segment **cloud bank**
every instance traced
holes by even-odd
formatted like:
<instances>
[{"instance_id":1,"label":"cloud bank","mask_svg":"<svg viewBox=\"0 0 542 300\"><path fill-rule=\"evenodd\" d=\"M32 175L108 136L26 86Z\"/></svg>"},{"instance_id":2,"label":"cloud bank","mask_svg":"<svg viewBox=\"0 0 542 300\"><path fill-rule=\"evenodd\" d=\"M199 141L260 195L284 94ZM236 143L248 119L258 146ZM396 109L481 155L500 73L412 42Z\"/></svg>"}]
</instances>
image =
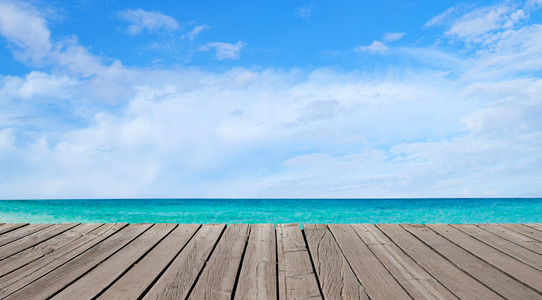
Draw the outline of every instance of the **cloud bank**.
<instances>
[{"instance_id":1,"label":"cloud bank","mask_svg":"<svg viewBox=\"0 0 542 300\"><path fill-rule=\"evenodd\" d=\"M465 43L465 52L455 55L436 47L392 49L398 53L423 61L446 57L446 63L433 66L393 67L381 72L346 72L329 68L279 70L271 68L256 69L234 68L220 73L198 68L165 69L126 67L119 60L106 62L79 43L76 38L53 42L46 20L31 6L15 2L0 2L0 33L9 43L16 58L35 69L24 76L0 75L0 198L136 197L442 197L541 196L542 169L542 80L539 75L542 67L542 25L529 23L526 6L502 4L463 13L451 13L428 22L443 27L442 37L453 43ZM201 51L215 51L217 59L239 59L244 43L208 43ZM475 30L462 24L495 19L494 25ZM139 25L133 32L161 28L165 25ZM388 42L402 38L397 34L388 36Z\"/></svg>"}]
</instances>

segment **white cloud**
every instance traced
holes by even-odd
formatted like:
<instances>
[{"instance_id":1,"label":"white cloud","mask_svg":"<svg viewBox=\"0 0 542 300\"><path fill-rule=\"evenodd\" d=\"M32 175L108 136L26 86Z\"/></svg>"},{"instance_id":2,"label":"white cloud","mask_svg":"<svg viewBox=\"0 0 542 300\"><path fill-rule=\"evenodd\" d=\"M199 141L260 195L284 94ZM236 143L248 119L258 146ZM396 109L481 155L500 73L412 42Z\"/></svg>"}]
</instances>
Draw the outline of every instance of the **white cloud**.
<instances>
[{"instance_id":1,"label":"white cloud","mask_svg":"<svg viewBox=\"0 0 542 300\"><path fill-rule=\"evenodd\" d=\"M141 31L146 30L150 31L150 32L162 30L167 31L173 31L179 29L179 25L175 19L162 13L158 12L152 12L146 11L142 9L132 10L134 9L130 9L123 11L119 12L119 17L131 23L127 28L127 32L131 35L138 35Z\"/></svg>"},{"instance_id":2,"label":"white cloud","mask_svg":"<svg viewBox=\"0 0 542 300\"><path fill-rule=\"evenodd\" d=\"M471 41L476 38L487 32L500 29L506 27L511 27L510 22L512 22L512 18L510 16L512 8L502 4L491 7L478 9L464 15L457 19L446 33L447 35L467 41Z\"/></svg>"},{"instance_id":3,"label":"white cloud","mask_svg":"<svg viewBox=\"0 0 542 300\"><path fill-rule=\"evenodd\" d=\"M447 10L440 14L432 18L427 22L425 23L424 27L428 27L440 25L447 23L452 16L458 13L458 6L454 6L447 9Z\"/></svg>"},{"instance_id":4,"label":"white cloud","mask_svg":"<svg viewBox=\"0 0 542 300\"><path fill-rule=\"evenodd\" d=\"M383 40L386 42L394 42L399 40L406 34L404 33L388 32L383 34Z\"/></svg>"},{"instance_id":5,"label":"white cloud","mask_svg":"<svg viewBox=\"0 0 542 300\"><path fill-rule=\"evenodd\" d=\"M448 28L444 35L450 38L460 40L469 43L478 43L483 42L497 32L514 28L520 24L529 17L529 11L536 8L528 3L521 7L516 3L512 2L506 2L474 9L461 13L467 9L464 7L456 6L449 9L440 15L436 16L425 24L426 27L438 25L443 25Z\"/></svg>"},{"instance_id":6,"label":"white cloud","mask_svg":"<svg viewBox=\"0 0 542 300\"><path fill-rule=\"evenodd\" d=\"M47 54L51 51L50 32L45 21L38 11L32 7L23 3L12 1L2 1L0 4L0 34L21 49L14 53L22 60L27 61L31 61L35 63L40 63Z\"/></svg>"},{"instance_id":7,"label":"white cloud","mask_svg":"<svg viewBox=\"0 0 542 300\"><path fill-rule=\"evenodd\" d=\"M204 51L215 50L217 60L231 59L230 60L240 59L240 53L243 47L246 46L246 42L239 41L235 44L220 42L216 42L208 43L203 46L199 48L199 51Z\"/></svg>"},{"instance_id":8,"label":"white cloud","mask_svg":"<svg viewBox=\"0 0 542 300\"><path fill-rule=\"evenodd\" d=\"M191 31L186 34L181 36L181 39L185 39L192 40L204 30L209 28L211 27L205 24L203 25L199 25L194 27Z\"/></svg>"},{"instance_id":9,"label":"white cloud","mask_svg":"<svg viewBox=\"0 0 542 300\"><path fill-rule=\"evenodd\" d=\"M362 52L377 53L381 53L385 52L388 48L384 42L374 40L370 45L366 46L357 46L359 47L355 48L355 51Z\"/></svg>"},{"instance_id":10,"label":"white cloud","mask_svg":"<svg viewBox=\"0 0 542 300\"><path fill-rule=\"evenodd\" d=\"M11 43L17 46L14 50L15 58L23 62L37 67L52 66L74 74L89 77L105 71L110 67L104 65L101 58L92 54L84 47L79 45L76 37L67 38L54 43L50 40L50 32L47 27L47 23L43 16L40 15L35 8L27 4L22 4L18 2L4 1L0 3L0 34L4 37ZM118 66L118 61L116 61L110 66Z\"/></svg>"}]
</instances>

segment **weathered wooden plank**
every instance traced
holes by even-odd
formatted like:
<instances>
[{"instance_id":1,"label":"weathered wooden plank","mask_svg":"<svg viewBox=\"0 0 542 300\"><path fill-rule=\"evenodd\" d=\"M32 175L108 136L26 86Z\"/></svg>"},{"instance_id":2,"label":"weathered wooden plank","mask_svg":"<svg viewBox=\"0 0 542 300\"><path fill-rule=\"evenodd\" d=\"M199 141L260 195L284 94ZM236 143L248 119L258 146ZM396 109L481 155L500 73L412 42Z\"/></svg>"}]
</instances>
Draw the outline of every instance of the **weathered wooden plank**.
<instances>
[{"instance_id":1,"label":"weathered wooden plank","mask_svg":"<svg viewBox=\"0 0 542 300\"><path fill-rule=\"evenodd\" d=\"M327 299L369 299L363 287L356 277L333 236L325 224L303 224L303 228L311 255L320 284L324 298Z\"/></svg>"},{"instance_id":2,"label":"weathered wooden plank","mask_svg":"<svg viewBox=\"0 0 542 300\"><path fill-rule=\"evenodd\" d=\"M29 224L29 225L22 227L6 233L0 236L0 246L3 246L8 244L12 242L25 237L32 234L44 229L52 226L54 224Z\"/></svg>"},{"instance_id":3,"label":"weathered wooden plank","mask_svg":"<svg viewBox=\"0 0 542 300\"><path fill-rule=\"evenodd\" d=\"M9 224L4 224L0 229L0 235L14 230L24 226L28 225L28 223L7 223Z\"/></svg>"},{"instance_id":4,"label":"weathered wooden plank","mask_svg":"<svg viewBox=\"0 0 542 300\"><path fill-rule=\"evenodd\" d=\"M276 247L276 240L274 224L254 224L251 229L249 239L246 248L235 294L235 299L249 300L254 299L262 299L277 300Z\"/></svg>"},{"instance_id":5,"label":"weathered wooden plank","mask_svg":"<svg viewBox=\"0 0 542 300\"><path fill-rule=\"evenodd\" d=\"M329 224L328 226L338 244L357 277L360 281L371 299L409 299L411 298L403 288L365 244L349 224Z\"/></svg>"},{"instance_id":6,"label":"weathered wooden plank","mask_svg":"<svg viewBox=\"0 0 542 300\"><path fill-rule=\"evenodd\" d=\"M0 261L0 277L15 270L60 248L67 245L68 243L97 228L104 224L81 224L48 240L43 242Z\"/></svg>"},{"instance_id":7,"label":"weathered wooden plank","mask_svg":"<svg viewBox=\"0 0 542 300\"><path fill-rule=\"evenodd\" d=\"M270 299L277 300L277 274L276 270L277 262L277 250L275 235L275 224L254 224L251 229L238 281L237 288L235 292L235 299Z\"/></svg>"},{"instance_id":8,"label":"weathered wooden plank","mask_svg":"<svg viewBox=\"0 0 542 300\"><path fill-rule=\"evenodd\" d=\"M5 299L42 299L50 297L70 284L130 242L149 228L152 224L132 224L123 229L121 234L117 234L110 237L101 243L97 244L82 255L78 256L49 273L26 286L9 296Z\"/></svg>"},{"instance_id":9,"label":"weathered wooden plank","mask_svg":"<svg viewBox=\"0 0 542 300\"><path fill-rule=\"evenodd\" d=\"M276 230L277 242L278 270L278 291L279 299L322 299L318 284L303 236L298 224L277 224Z\"/></svg>"},{"instance_id":10,"label":"weathered wooden plank","mask_svg":"<svg viewBox=\"0 0 542 300\"><path fill-rule=\"evenodd\" d=\"M125 272L128 268L134 264L153 247L175 228L177 224L155 224L150 228L99 265L56 295L51 299L61 300L84 299L93 299L101 292L110 285Z\"/></svg>"},{"instance_id":11,"label":"weathered wooden plank","mask_svg":"<svg viewBox=\"0 0 542 300\"><path fill-rule=\"evenodd\" d=\"M139 262L101 295L98 299L124 300L133 299L138 299L150 286L154 281L182 250L200 226L196 224L184 224L177 227Z\"/></svg>"},{"instance_id":12,"label":"weathered wooden plank","mask_svg":"<svg viewBox=\"0 0 542 300\"><path fill-rule=\"evenodd\" d=\"M188 299L231 299L235 283L246 244L250 229L249 224L232 224L227 227L200 276L196 284Z\"/></svg>"},{"instance_id":13,"label":"weathered wooden plank","mask_svg":"<svg viewBox=\"0 0 542 300\"><path fill-rule=\"evenodd\" d=\"M542 232L542 223L524 223L526 224L522 224L524 225L535 229Z\"/></svg>"},{"instance_id":14,"label":"weathered wooden plank","mask_svg":"<svg viewBox=\"0 0 542 300\"><path fill-rule=\"evenodd\" d=\"M501 297L465 273L460 269L445 259L432 249L427 246L397 224L378 224L377 227L384 233L398 246L443 285L458 297L464 299L503 299ZM422 225L411 225L416 226L424 227Z\"/></svg>"},{"instance_id":15,"label":"weathered wooden plank","mask_svg":"<svg viewBox=\"0 0 542 300\"><path fill-rule=\"evenodd\" d=\"M421 267L379 230L372 224L354 224L352 226L364 242L397 280L414 299L456 299L456 297Z\"/></svg>"},{"instance_id":16,"label":"weathered wooden plank","mask_svg":"<svg viewBox=\"0 0 542 300\"><path fill-rule=\"evenodd\" d=\"M428 227L476 256L484 260L499 269L535 289L539 292L542 292L542 272L516 259L511 257L496 249L481 242L461 231L451 226L442 224L429 224Z\"/></svg>"},{"instance_id":17,"label":"weathered wooden plank","mask_svg":"<svg viewBox=\"0 0 542 300\"><path fill-rule=\"evenodd\" d=\"M495 248L539 270L542 270L542 255L533 252L509 241L499 237L481 228L471 224L460 224L458 225L452 225L452 226L489 245Z\"/></svg>"},{"instance_id":18,"label":"weathered wooden plank","mask_svg":"<svg viewBox=\"0 0 542 300\"><path fill-rule=\"evenodd\" d=\"M525 235L542 242L542 231L541 231L535 226L539 224L499 224L505 227Z\"/></svg>"},{"instance_id":19,"label":"weathered wooden plank","mask_svg":"<svg viewBox=\"0 0 542 300\"><path fill-rule=\"evenodd\" d=\"M212 251L225 227L225 224L207 224L202 226L196 234L176 258L145 296L144 299L185 299L196 280L200 272Z\"/></svg>"},{"instance_id":20,"label":"weathered wooden plank","mask_svg":"<svg viewBox=\"0 0 542 300\"><path fill-rule=\"evenodd\" d=\"M427 228L422 226L403 225L403 227L450 261L470 275L504 297L510 299L539 299L542 297L538 293L510 277L486 262L480 259Z\"/></svg>"},{"instance_id":21,"label":"weathered wooden plank","mask_svg":"<svg viewBox=\"0 0 542 300\"><path fill-rule=\"evenodd\" d=\"M498 224L476 224L481 228L514 243L537 253L542 254L542 241L539 241L528 236L515 231L505 227Z\"/></svg>"},{"instance_id":22,"label":"weathered wooden plank","mask_svg":"<svg viewBox=\"0 0 542 300\"><path fill-rule=\"evenodd\" d=\"M64 223L62 224L56 224L34 233L26 236L1 247L0 248L0 261L8 257L24 250L28 248L32 247L57 235L78 225L79 224L73 223Z\"/></svg>"},{"instance_id":23,"label":"weathered wooden plank","mask_svg":"<svg viewBox=\"0 0 542 300\"><path fill-rule=\"evenodd\" d=\"M111 236L127 225L125 222L121 224L106 224L91 232L67 244L67 245L47 254L39 259L35 260L16 270L2 277L0 281L0 299L9 295L62 265L102 241Z\"/></svg>"}]
</instances>

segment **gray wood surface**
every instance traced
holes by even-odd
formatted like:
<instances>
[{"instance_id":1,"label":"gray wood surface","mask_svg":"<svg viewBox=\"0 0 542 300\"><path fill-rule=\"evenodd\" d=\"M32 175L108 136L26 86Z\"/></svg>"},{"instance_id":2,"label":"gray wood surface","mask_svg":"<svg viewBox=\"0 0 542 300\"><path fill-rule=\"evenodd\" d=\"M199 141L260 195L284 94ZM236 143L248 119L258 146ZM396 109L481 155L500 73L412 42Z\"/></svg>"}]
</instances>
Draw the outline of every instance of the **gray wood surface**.
<instances>
[{"instance_id":1,"label":"gray wood surface","mask_svg":"<svg viewBox=\"0 0 542 300\"><path fill-rule=\"evenodd\" d=\"M538 224L500 224L503 226L510 229L530 237L539 241L542 242L542 230L542 225Z\"/></svg>"},{"instance_id":2,"label":"gray wood surface","mask_svg":"<svg viewBox=\"0 0 542 300\"><path fill-rule=\"evenodd\" d=\"M350 224L329 224L328 226L342 251L357 277L364 287L368 295L372 299L409 299L411 298L395 278L389 272L357 234Z\"/></svg>"},{"instance_id":3,"label":"gray wood surface","mask_svg":"<svg viewBox=\"0 0 542 300\"><path fill-rule=\"evenodd\" d=\"M39 231L52 226L54 224L30 224L25 226L24 226L11 231L0 235L0 250L4 246L17 240L33 234Z\"/></svg>"},{"instance_id":4,"label":"gray wood surface","mask_svg":"<svg viewBox=\"0 0 542 300\"><path fill-rule=\"evenodd\" d=\"M78 225L74 223L64 223L48 227L44 229L34 233L21 238L17 240L5 245L0 248L0 261L8 257L24 250L28 248L32 247L57 235L74 227Z\"/></svg>"},{"instance_id":5,"label":"gray wood surface","mask_svg":"<svg viewBox=\"0 0 542 300\"><path fill-rule=\"evenodd\" d=\"M325 299L369 299L363 287L356 277L333 236L325 224L304 224L303 227L309 249L321 287L323 295Z\"/></svg>"},{"instance_id":6,"label":"gray wood surface","mask_svg":"<svg viewBox=\"0 0 542 300\"><path fill-rule=\"evenodd\" d=\"M505 227L498 224L476 224L481 228L510 241L525 248L540 254L542 254L542 242L520 233Z\"/></svg>"},{"instance_id":7,"label":"gray wood surface","mask_svg":"<svg viewBox=\"0 0 542 300\"><path fill-rule=\"evenodd\" d=\"M540 295L531 289L503 273L486 262L478 258L439 235L430 229L417 226L407 225L402 226L454 264L503 297L510 299L539 299Z\"/></svg>"},{"instance_id":8,"label":"gray wood surface","mask_svg":"<svg viewBox=\"0 0 542 300\"><path fill-rule=\"evenodd\" d=\"M408 255L413 259L437 280L451 291L456 296L463 299L503 299L501 297L471 277L466 273L448 261L400 226L396 224L378 224L377 227L385 234ZM423 229L424 225L411 225Z\"/></svg>"},{"instance_id":9,"label":"gray wood surface","mask_svg":"<svg viewBox=\"0 0 542 300\"><path fill-rule=\"evenodd\" d=\"M539 270L542 270L542 255L534 252L493 234L490 232L474 225L468 224L453 225L452 226L491 246Z\"/></svg>"},{"instance_id":10,"label":"gray wood surface","mask_svg":"<svg viewBox=\"0 0 542 300\"><path fill-rule=\"evenodd\" d=\"M475 224L455 225L433 224L424 225L406 224L306 224L303 231L295 224L259 224L251 226L244 224L229 225L219 224L198 225L158 224L0 224L0 242L0 286L0 299L188 299L410 299L542 299L542 240L542 224Z\"/></svg>"},{"instance_id":11,"label":"gray wood surface","mask_svg":"<svg viewBox=\"0 0 542 300\"><path fill-rule=\"evenodd\" d=\"M513 277L527 285L537 290L539 293L542 292L542 272L514 258L509 256L498 250L479 241L465 233L449 225L439 224L429 224L428 227L471 253L512 276Z\"/></svg>"},{"instance_id":12,"label":"gray wood surface","mask_svg":"<svg viewBox=\"0 0 542 300\"><path fill-rule=\"evenodd\" d=\"M249 234L250 228L249 224L232 224L227 227L200 276L188 299L207 299L211 300L218 299L231 299L233 294L233 290Z\"/></svg>"},{"instance_id":13,"label":"gray wood surface","mask_svg":"<svg viewBox=\"0 0 542 300\"><path fill-rule=\"evenodd\" d=\"M121 230L122 234L116 234L86 251L84 255L78 256L42 277L9 296L5 299L43 299L48 298L64 288L107 258L134 239L150 227L152 224L132 224Z\"/></svg>"},{"instance_id":14,"label":"gray wood surface","mask_svg":"<svg viewBox=\"0 0 542 300\"><path fill-rule=\"evenodd\" d=\"M9 232L21 227L28 225L28 223L10 223L8 224L3 224L1 228L0 226L0 235L5 234L3 233Z\"/></svg>"},{"instance_id":15,"label":"gray wood surface","mask_svg":"<svg viewBox=\"0 0 542 300\"><path fill-rule=\"evenodd\" d=\"M51 253L90 232L103 225L104 224L82 224L69 230L50 239L18 253L0 261L0 276L3 276L33 261Z\"/></svg>"},{"instance_id":16,"label":"gray wood surface","mask_svg":"<svg viewBox=\"0 0 542 300\"><path fill-rule=\"evenodd\" d=\"M235 294L235 299L252 300L250 299L277 300L277 275L276 240L274 224L254 224L251 229L241 269Z\"/></svg>"},{"instance_id":17,"label":"gray wood surface","mask_svg":"<svg viewBox=\"0 0 542 300\"><path fill-rule=\"evenodd\" d=\"M201 225L193 224L183 224L176 228L148 254L101 295L99 299L123 300L132 299L137 299L151 286L154 281L160 274L173 260L182 250Z\"/></svg>"},{"instance_id":18,"label":"gray wood surface","mask_svg":"<svg viewBox=\"0 0 542 300\"><path fill-rule=\"evenodd\" d=\"M298 224L277 224L276 230L277 242L278 272L278 294L280 300L289 299L322 299L318 284L303 236Z\"/></svg>"},{"instance_id":19,"label":"gray wood surface","mask_svg":"<svg viewBox=\"0 0 542 300\"><path fill-rule=\"evenodd\" d=\"M140 235L134 240L85 275L55 296L51 299L61 300L84 299L90 299L94 298L124 273L128 268L134 264L145 254L175 228L176 224L154 224L153 226Z\"/></svg>"},{"instance_id":20,"label":"gray wood surface","mask_svg":"<svg viewBox=\"0 0 542 300\"><path fill-rule=\"evenodd\" d=\"M370 249L411 296L415 299L458 299L407 255L379 230L372 224L354 224L352 226L356 232Z\"/></svg>"},{"instance_id":21,"label":"gray wood surface","mask_svg":"<svg viewBox=\"0 0 542 300\"><path fill-rule=\"evenodd\" d=\"M524 225L535 229L541 232L542 232L542 223L524 223L526 224L522 224Z\"/></svg>"},{"instance_id":22,"label":"gray wood surface","mask_svg":"<svg viewBox=\"0 0 542 300\"><path fill-rule=\"evenodd\" d=\"M205 263L212 251L225 227L223 224L206 224L201 227L196 234L176 258L164 273L145 296L144 299L185 299L189 293Z\"/></svg>"},{"instance_id":23,"label":"gray wood surface","mask_svg":"<svg viewBox=\"0 0 542 300\"><path fill-rule=\"evenodd\" d=\"M67 245L47 254L40 258L31 262L20 268L2 277L0 281L0 298L7 296L27 285L31 284L35 280L48 273L81 254L98 243L106 239L120 230L128 224L106 224L87 234L67 244Z\"/></svg>"}]
</instances>

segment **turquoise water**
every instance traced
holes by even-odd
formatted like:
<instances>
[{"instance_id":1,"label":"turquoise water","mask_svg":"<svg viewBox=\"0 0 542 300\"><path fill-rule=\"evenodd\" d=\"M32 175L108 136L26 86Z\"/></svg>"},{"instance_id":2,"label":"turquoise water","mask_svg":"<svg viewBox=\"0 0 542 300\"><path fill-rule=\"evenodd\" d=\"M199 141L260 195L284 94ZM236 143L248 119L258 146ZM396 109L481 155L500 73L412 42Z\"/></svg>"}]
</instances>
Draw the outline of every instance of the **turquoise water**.
<instances>
[{"instance_id":1,"label":"turquoise water","mask_svg":"<svg viewBox=\"0 0 542 300\"><path fill-rule=\"evenodd\" d=\"M143 222L204 223L487 223L500 222L515 223L542 222L542 198L498 199L449 199L444 199L133 199L111 200L8 200L0 201L0 222L23 222L38 223L61 222L120 222L139 223Z\"/></svg>"}]
</instances>

